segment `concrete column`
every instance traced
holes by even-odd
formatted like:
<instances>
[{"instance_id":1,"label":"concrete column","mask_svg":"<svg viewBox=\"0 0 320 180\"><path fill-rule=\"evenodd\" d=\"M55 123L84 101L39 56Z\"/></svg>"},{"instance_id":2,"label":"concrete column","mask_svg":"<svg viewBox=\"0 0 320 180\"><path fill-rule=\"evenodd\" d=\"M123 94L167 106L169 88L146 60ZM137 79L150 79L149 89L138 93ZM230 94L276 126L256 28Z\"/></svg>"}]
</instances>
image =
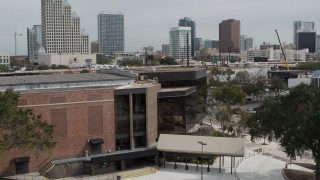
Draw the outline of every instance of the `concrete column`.
<instances>
[{"instance_id":1,"label":"concrete column","mask_svg":"<svg viewBox=\"0 0 320 180\"><path fill-rule=\"evenodd\" d=\"M233 157L231 155L231 174L234 172L232 171L233 169Z\"/></svg>"},{"instance_id":2,"label":"concrete column","mask_svg":"<svg viewBox=\"0 0 320 180\"><path fill-rule=\"evenodd\" d=\"M155 165L158 166L159 166L159 155L155 155ZM160 167L161 167L161 166L160 165Z\"/></svg>"},{"instance_id":3,"label":"concrete column","mask_svg":"<svg viewBox=\"0 0 320 180\"><path fill-rule=\"evenodd\" d=\"M221 156L219 156L219 173L221 173Z\"/></svg>"},{"instance_id":4,"label":"concrete column","mask_svg":"<svg viewBox=\"0 0 320 180\"><path fill-rule=\"evenodd\" d=\"M121 169L122 171L126 169L126 160L121 160Z\"/></svg>"},{"instance_id":5,"label":"concrete column","mask_svg":"<svg viewBox=\"0 0 320 180\"><path fill-rule=\"evenodd\" d=\"M132 151L135 147L134 137L133 132L134 134L133 129L133 98L131 92L129 95L129 110L130 126L130 148Z\"/></svg>"}]
</instances>

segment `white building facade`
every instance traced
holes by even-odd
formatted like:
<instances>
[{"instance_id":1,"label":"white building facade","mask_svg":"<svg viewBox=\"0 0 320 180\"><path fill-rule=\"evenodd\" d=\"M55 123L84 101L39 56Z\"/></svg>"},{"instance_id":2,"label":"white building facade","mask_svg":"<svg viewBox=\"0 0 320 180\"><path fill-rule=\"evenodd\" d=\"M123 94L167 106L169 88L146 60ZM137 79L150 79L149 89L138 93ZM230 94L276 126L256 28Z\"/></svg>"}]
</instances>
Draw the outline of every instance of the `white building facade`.
<instances>
[{"instance_id":1,"label":"white building facade","mask_svg":"<svg viewBox=\"0 0 320 180\"><path fill-rule=\"evenodd\" d=\"M170 56L176 59L183 60L187 60L188 56L190 59L191 55L191 27L177 27L175 28L171 28L170 31ZM186 49L189 49L189 53L187 53L188 50ZM187 40L188 38L188 42Z\"/></svg>"},{"instance_id":2,"label":"white building facade","mask_svg":"<svg viewBox=\"0 0 320 180\"><path fill-rule=\"evenodd\" d=\"M282 51L278 49L268 48L266 49L259 50L255 49L249 50L247 52L247 61L249 61L253 62L255 57L260 57L265 58L269 61L279 61L284 60L284 57ZM297 61L306 61L307 56L308 52L308 49L296 50L289 49L285 49L284 52L286 56L286 60L290 62Z\"/></svg>"},{"instance_id":3,"label":"white building facade","mask_svg":"<svg viewBox=\"0 0 320 180\"><path fill-rule=\"evenodd\" d=\"M71 7L67 0L41 0L42 24L42 44L45 49L47 54L75 53L90 54L89 40L84 42L82 39L88 39L89 37L86 33L84 38L80 30L80 17L74 12L72 12Z\"/></svg>"},{"instance_id":4,"label":"white building facade","mask_svg":"<svg viewBox=\"0 0 320 180\"><path fill-rule=\"evenodd\" d=\"M9 67L10 65L10 55L6 53L2 52L0 52L0 65L5 65Z\"/></svg>"},{"instance_id":5,"label":"white building facade","mask_svg":"<svg viewBox=\"0 0 320 180\"><path fill-rule=\"evenodd\" d=\"M79 53L75 54L39 54L38 64L43 65L52 66L53 64L58 65L64 65L72 68L83 67L90 67L95 64L96 64L96 55L94 54L81 54Z\"/></svg>"}]
</instances>

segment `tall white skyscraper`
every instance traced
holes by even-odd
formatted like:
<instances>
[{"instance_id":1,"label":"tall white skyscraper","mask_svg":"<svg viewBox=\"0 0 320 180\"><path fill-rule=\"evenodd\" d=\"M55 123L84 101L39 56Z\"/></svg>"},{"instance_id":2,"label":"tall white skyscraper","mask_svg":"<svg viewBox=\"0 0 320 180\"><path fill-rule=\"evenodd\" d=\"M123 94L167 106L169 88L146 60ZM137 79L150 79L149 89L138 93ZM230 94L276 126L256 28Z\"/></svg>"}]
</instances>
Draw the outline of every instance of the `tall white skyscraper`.
<instances>
[{"instance_id":1,"label":"tall white skyscraper","mask_svg":"<svg viewBox=\"0 0 320 180\"><path fill-rule=\"evenodd\" d=\"M34 25L33 28L29 29L28 27L27 32L28 50L28 56L30 61L33 62L37 59L38 52L40 48L41 46L42 48L42 26L40 25Z\"/></svg>"},{"instance_id":2,"label":"tall white skyscraper","mask_svg":"<svg viewBox=\"0 0 320 180\"><path fill-rule=\"evenodd\" d=\"M297 34L298 30L300 32L309 32L314 31L314 22L302 21L294 21L293 26L294 26L293 29L293 42L297 47L297 37L298 39L297 35L299 34Z\"/></svg>"},{"instance_id":3,"label":"tall white skyscraper","mask_svg":"<svg viewBox=\"0 0 320 180\"><path fill-rule=\"evenodd\" d=\"M170 31L170 56L176 59L181 59L187 60L187 57L189 56L190 59L191 55L191 27L177 27L175 28L171 28ZM187 50L189 47L189 54L188 56ZM187 41L187 37L188 39L188 44Z\"/></svg>"},{"instance_id":4,"label":"tall white skyscraper","mask_svg":"<svg viewBox=\"0 0 320 180\"><path fill-rule=\"evenodd\" d=\"M114 53L120 52L124 52L124 43L125 39L124 34L124 15L119 13L100 13L98 16L98 41L99 53L103 53L108 55L112 55Z\"/></svg>"},{"instance_id":5,"label":"tall white skyscraper","mask_svg":"<svg viewBox=\"0 0 320 180\"><path fill-rule=\"evenodd\" d=\"M48 54L74 53L89 54L89 36L85 32L80 30L80 17L74 12L72 12L71 7L67 0L41 0L42 18L42 44Z\"/></svg>"}]
</instances>

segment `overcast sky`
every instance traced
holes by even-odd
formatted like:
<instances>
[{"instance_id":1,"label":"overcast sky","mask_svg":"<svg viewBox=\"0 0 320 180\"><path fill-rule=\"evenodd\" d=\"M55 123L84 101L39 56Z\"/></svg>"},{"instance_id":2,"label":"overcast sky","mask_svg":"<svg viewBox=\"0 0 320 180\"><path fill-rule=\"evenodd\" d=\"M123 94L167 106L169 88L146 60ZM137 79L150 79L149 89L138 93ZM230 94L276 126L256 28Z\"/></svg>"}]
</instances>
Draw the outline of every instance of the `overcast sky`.
<instances>
[{"instance_id":1,"label":"overcast sky","mask_svg":"<svg viewBox=\"0 0 320 180\"><path fill-rule=\"evenodd\" d=\"M157 50L161 50L161 44L169 44L169 29L177 26L180 18L187 17L191 17L196 23L196 36L205 39L211 39L218 40L219 36L218 26L221 21L227 19L236 19L241 21L241 33L255 38L255 45L258 46L263 42L277 43L277 39L274 30L277 29L282 42L292 43L293 39L293 21L297 20L314 21L316 28L319 28L320 0L217 0L68 0L72 7L72 11L77 12L81 19L81 28L85 29L90 35L90 41L97 41L97 14L101 12L120 12L124 14L125 22L125 51L140 51L143 46L151 45ZM14 37L3 34L12 34L16 31L24 35L21 37L17 37L18 54L27 54L27 28L41 23L41 4L40 0L0 0L0 35L0 51L9 53L14 56Z\"/></svg>"}]
</instances>

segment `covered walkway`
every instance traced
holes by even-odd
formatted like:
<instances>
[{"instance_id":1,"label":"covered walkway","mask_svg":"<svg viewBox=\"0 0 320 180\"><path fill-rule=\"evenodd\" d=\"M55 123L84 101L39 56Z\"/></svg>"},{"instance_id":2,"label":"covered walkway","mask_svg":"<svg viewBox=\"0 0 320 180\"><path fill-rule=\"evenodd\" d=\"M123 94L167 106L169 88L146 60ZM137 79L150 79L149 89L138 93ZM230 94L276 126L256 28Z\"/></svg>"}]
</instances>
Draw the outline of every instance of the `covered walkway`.
<instances>
[{"instance_id":1,"label":"covered walkway","mask_svg":"<svg viewBox=\"0 0 320 180\"><path fill-rule=\"evenodd\" d=\"M243 157L245 154L245 139L241 138L218 137L202 136L179 135L165 134L160 134L160 135L157 147L158 151L163 152L163 166L165 169L166 163L166 153L174 153L175 159L174 166L175 170L177 167L176 163L177 159L177 153L184 153L186 158L191 155L200 155L201 159L200 163L202 164L203 158L202 160L203 155L212 155L219 156L219 173L221 173L221 168L224 164L224 156L231 156L231 174L233 173L232 169L235 165L235 157ZM185 168L187 171L188 167L187 160L185 160ZM207 171L210 172L209 162L208 164ZM198 160L196 169L198 170Z\"/></svg>"}]
</instances>

